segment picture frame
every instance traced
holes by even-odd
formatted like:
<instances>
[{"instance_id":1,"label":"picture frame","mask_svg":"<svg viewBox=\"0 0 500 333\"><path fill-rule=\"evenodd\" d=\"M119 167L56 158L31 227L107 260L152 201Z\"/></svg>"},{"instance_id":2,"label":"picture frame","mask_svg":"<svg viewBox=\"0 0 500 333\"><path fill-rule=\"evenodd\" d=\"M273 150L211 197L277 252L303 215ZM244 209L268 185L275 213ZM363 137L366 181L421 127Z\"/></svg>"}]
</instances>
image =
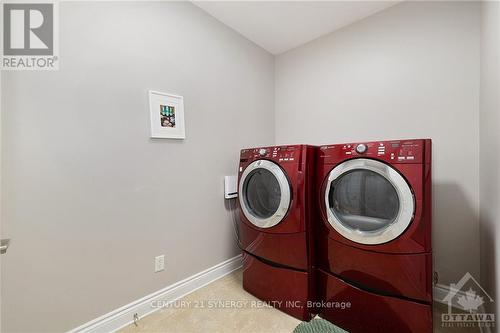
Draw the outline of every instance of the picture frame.
<instances>
[{"instance_id":1,"label":"picture frame","mask_svg":"<svg viewBox=\"0 0 500 333\"><path fill-rule=\"evenodd\" d=\"M151 90L148 92L149 98L150 117L151 125L151 138L181 139L185 139L185 132L184 109L183 96L166 93Z\"/></svg>"}]
</instances>

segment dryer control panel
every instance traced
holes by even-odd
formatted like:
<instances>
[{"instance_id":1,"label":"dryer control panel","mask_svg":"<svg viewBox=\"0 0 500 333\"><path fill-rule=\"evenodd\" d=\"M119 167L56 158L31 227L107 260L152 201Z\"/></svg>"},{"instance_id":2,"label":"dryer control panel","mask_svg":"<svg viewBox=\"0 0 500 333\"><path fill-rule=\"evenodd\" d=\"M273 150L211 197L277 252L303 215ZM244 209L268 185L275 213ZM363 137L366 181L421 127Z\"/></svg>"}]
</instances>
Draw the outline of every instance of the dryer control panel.
<instances>
[{"instance_id":1,"label":"dryer control panel","mask_svg":"<svg viewBox=\"0 0 500 333\"><path fill-rule=\"evenodd\" d=\"M337 163L342 160L358 157L374 158L385 161L392 164L397 163L426 163L430 162L431 154L431 139L414 139L412 140L402 140L380 141L326 145L320 147L319 158L323 158L326 163Z\"/></svg>"}]
</instances>

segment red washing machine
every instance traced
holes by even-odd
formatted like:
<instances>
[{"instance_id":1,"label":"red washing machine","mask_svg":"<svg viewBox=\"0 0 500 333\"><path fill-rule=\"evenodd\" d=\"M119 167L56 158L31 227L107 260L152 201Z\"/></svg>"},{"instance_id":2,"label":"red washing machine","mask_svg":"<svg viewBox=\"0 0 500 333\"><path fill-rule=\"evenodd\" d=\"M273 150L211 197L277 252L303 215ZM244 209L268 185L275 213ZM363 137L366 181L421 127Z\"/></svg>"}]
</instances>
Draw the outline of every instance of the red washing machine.
<instances>
[{"instance_id":1,"label":"red washing machine","mask_svg":"<svg viewBox=\"0 0 500 333\"><path fill-rule=\"evenodd\" d=\"M258 298L301 320L311 319L308 302L312 297L314 290L311 281L311 266L312 253L309 246L312 235L310 224L315 218L316 210L311 209L315 194L314 169L316 147L303 145L283 146L243 149L240 156L239 181L239 202L240 210L239 233L243 256L243 288Z\"/></svg>"},{"instance_id":2,"label":"red washing machine","mask_svg":"<svg viewBox=\"0 0 500 333\"><path fill-rule=\"evenodd\" d=\"M321 221L316 226L317 257L316 262L318 296L321 303L318 311L322 317L352 333L432 333L432 276L431 217L431 139L417 139L328 145L320 147L317 156L317 183Z\"/></svg>"}]
</instances>

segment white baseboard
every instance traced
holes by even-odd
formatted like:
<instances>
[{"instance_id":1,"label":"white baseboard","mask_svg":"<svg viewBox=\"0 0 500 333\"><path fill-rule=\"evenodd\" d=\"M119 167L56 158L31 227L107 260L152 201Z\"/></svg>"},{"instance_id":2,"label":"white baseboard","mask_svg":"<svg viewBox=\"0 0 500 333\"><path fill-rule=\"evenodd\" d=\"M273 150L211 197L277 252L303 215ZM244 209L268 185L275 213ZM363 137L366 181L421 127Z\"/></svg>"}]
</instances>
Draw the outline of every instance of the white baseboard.
<instances>
[{"instance_id":1,"label":"white baseboard","mask_svg":"<svg viewBox=\"0 0 500 333\"><path fill-rule=\"evenodd\" d=\"M448 294L450 292L450 288L448 285L436 284L433 289L433 298L434 302L436 302L447 305L449 304L443 300ZM463 290L459 290L455 292L457 296L466 296L466 294ZM454 304L452 304L453 309L454 308L455 308L462 310Z\"/></svg>"},{"instance_id":2,"label":"white baseboard","mask_svg":"<svg viewBox=\"0 0 500 333\"><path fill-rule=\"evenodd\" d=\"M132 323L134 314L138 313L139 319L159 309L151 306L152 301L158 301L165 304L175 301L238 269L242 266L241 261L241 255L238 255L203 271L135 301L84 324L68 332L69 333L105 333L114 332Z\"/></svg>"},{"instance_id":3,"label":"white baseboard","mask_svg":"<svg viewBox=\"0 0 500 333\"><path fill-rule=\"evenodd\" d=\"M450 290L449 286L440 284L436 284L433 289L433 299L434 301L439 303L448 305L448 303L443 301L444 299L450 291ZM463 293L462 291L458 291L457 294Z\"/></svg>"}]
</instances>

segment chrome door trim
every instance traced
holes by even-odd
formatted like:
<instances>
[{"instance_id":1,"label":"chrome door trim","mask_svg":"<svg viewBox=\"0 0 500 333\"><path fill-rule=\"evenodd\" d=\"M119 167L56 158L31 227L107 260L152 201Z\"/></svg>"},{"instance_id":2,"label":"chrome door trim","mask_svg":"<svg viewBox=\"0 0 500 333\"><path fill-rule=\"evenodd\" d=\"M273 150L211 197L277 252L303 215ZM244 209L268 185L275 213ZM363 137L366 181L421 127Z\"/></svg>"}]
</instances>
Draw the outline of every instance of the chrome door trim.
<instances>
[{"instance_id":1,"label":"chrome door trim","mask_svg":"<svg viewBox=\"0 0 500 333\"><path fill-rule=\"evenodd\" d=\"M413 194L409 186L403 177L393 168L386 164L376 160L361 158L346 161L338 165L330 171L327 184L324 195L324 199L329 224L340 234L344 237L354 242L369 245L383 244L395 239L404 233L413 220L415 201ZM393 185L397 193L399 200L399 210L396 219L384 229L378 231L370 232L355 230L348 228L338 220L334 213L329 206L329 194L332 182L336 180L345 173L354 170L370 170L382 176Z\"/></svg>"},{"instance_id":2,"label":"chrome door trim","mask_svg":"<svg viewBox=\"0 0 500 333\"><path fill-rule=\"evenodd\" d=\"M290 185L284 172L276 163L266 160L256 160L249 165L244 171L240 179L239 188L239 198L240 206L245 217L254 225L261 228L270 228L280 223L287 213L291 202L291 198ZM272 173L276 178L280 187L281 194L280 203L277 210L271 217L263 219L252 214L248 208L246 202L246 198L243 192L244 191L243 186L249 174L256 169L265 169Z\"/></svg>"}]
</instances>

